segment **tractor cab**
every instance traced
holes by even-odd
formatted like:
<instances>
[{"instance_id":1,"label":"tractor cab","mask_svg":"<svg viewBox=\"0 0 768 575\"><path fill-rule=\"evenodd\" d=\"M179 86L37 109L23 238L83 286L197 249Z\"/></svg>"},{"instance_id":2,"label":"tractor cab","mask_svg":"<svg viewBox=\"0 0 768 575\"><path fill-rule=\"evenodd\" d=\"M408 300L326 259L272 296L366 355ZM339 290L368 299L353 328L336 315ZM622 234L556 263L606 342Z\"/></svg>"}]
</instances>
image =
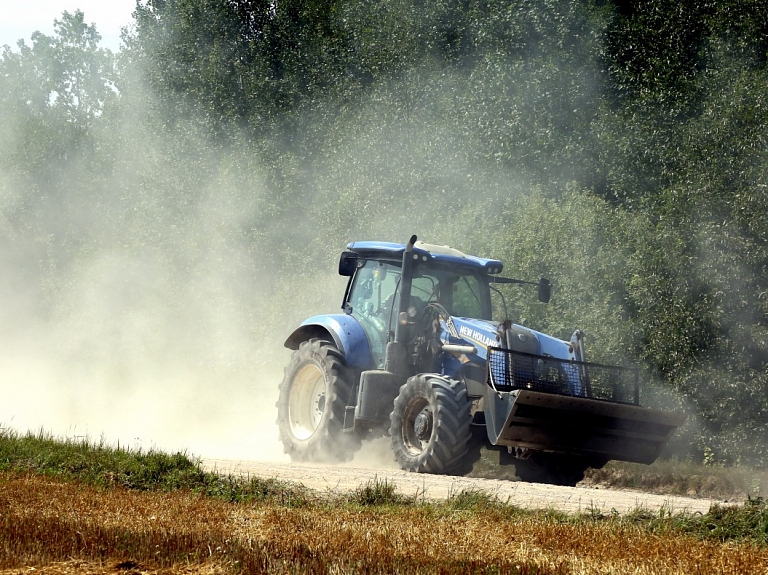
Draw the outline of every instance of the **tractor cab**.
<instances>
[{"instance_id":1,"label":"tractor cab","mask_svg":"<svg viewBox=\"0 0 768 575\"><path fill-rule=\"evenodd\" d=\"M398 321L405 325L406 340L411 340L419 334L419 324L429 307L445 310L451 316L482 319L491 319L491 306L488 276L489 270L501 271L501 263L467 256L454 249L421 243L415 243L408 302L404 307L405 314L400 314L403 270L402 261L403 245L378 242L357 242L349 246L350 251L342 253L339 272L350 276L342 307L346 313L357 319L368 337L375 366L379 369L384 367L387 343L394 341Z\"/></svg>"}]
</instances>

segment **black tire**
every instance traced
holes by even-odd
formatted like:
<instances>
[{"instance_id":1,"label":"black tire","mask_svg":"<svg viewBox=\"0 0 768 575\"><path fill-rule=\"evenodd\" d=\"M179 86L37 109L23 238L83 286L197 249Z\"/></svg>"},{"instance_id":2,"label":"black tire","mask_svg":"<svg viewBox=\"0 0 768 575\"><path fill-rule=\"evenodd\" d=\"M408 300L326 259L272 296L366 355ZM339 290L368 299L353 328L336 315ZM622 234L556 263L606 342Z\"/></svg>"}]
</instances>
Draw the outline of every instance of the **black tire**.
<instances>
[{"instance_id":1,"label":"black tire","mask_svg":"<svg viewBox=\"0 0 768 575\"><path fill-rule=\"evenodd\" d=\"M585 471L590 467L600 465L586 458L556 454L538 453L533 453L526 459L516 459L512 456L512 462L515 466L515 472L518 478L525 482L540 483L567 486L574 486L584 478Z\"/></svg>"},{"instance_id":2,"label":"black tire","mask_svg":"<svg viewBox=\"0 0 768 575\"><path fill-rule=\"evenodd\" d=\"M452 475L467 475L472 472L476 463L481 459L482 449L486 445L488 440L487 433L485 426L473 425L470 426L470 438L467 444L467 452L461 459L460 463L450 471Z\"/></svg>"},{"instance_id":3,"label":"black tire","mask_svg":"<svg viewBox=\"0 0 768 575\"><path fill-rule=\"evenodd\" d=\"M390 417L390 433L393 452L401 468L408 471L438 474L461 473L470 440L471 406L465 385L461 382L437 375L422 374L410 378L400 389Z\"/></svg>"},{"instance_id":4,"label":"black tire","mask_svg":"<svg viewBox=\"0 0 768 575\"><path fill-rule=\"evenodd\" d=\"M343 355L332 343L318 339L311 339L302 343L292 355L279 388L279 398L277 402L279 437L287 454L295 461L342 462L351 460L361 446L361 438L355 434L343 432L345 409L354 387L353 374L345 363Z\"/></svg>"}]
</instances>

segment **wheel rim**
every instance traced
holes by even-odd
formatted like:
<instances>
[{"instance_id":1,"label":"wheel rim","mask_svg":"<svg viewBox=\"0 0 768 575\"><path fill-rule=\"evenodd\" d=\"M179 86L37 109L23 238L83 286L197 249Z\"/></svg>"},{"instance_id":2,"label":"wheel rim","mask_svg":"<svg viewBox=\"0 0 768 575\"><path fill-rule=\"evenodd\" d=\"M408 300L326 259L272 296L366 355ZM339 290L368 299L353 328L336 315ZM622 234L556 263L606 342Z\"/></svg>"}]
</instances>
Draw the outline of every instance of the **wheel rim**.
<instances>
[{"instance_id":1,"label":"wheel rim","mask_svg":"<svg viewBox=\"0 0 768 575\"><path fill-rule=\"evenodd\" d=\"M424 452L431 439L433 428L433 415L426 398L420 397L412 400L405 409L402 422L402 435L404 447L409 455L417 456Z\"/></svg>"},{"instance_id":2,"label":"wheel rim","mask_svg":"<svg viewBox=\"0 0 768 575\"><path fill-rule=\"evenodd\" d=\"M325 376L319 366L312 364L306 364L297 371L290 391L288 415L291 432L298 440L305 440L311 437L318 428L325 409Z\"/></svg>"}]
</instances>

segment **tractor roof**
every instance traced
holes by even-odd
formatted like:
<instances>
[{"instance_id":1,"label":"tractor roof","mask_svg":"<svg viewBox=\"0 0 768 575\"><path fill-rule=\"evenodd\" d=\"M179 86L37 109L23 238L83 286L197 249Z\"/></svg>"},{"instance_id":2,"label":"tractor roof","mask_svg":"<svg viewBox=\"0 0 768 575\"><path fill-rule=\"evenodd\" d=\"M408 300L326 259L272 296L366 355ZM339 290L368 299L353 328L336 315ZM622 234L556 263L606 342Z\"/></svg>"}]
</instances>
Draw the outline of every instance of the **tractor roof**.
<instances>
[{"instance_id":1,"label":"tractor roof","mask_svg":"<svg viewBox=\"0 0 768 575\"><path fill-rule=\"evenodd\" d=\"M447 264L485 271L487 273L496 274L502 271L503 265L501 261L467 255L453 248L424 243L419 241L414 244L413 252L421 261ZM406 246L398 243L371 241L359 241L348 244L347 248L365 258L376 259L383 259L400 261Z\"/></svg>"}]
</instances>

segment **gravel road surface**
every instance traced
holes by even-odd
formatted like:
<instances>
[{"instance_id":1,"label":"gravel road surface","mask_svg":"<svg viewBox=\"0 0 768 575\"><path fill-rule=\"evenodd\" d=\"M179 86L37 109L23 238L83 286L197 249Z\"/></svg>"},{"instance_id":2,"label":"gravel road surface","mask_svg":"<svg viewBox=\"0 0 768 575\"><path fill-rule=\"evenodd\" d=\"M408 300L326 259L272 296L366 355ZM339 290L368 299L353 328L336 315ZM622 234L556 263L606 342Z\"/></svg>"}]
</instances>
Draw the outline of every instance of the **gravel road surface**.
<instances>
[{"instance_id":1,"label":"gravel road surface","mask_svg":"<svg viewBox=\"0 0 768 575\"><path fill-rule=\"evenodd\" d=\"M350 492L375 479L394 483L400 493L420 498L437 500L447 498L464 490L479 490L521 507L532 509L552 509L574 512L596 509L605 512L627 513L638 508L653 510L664 508L674 512L707 512L713 503L723 503L714 500L649 494L640 492L588 487L564 487L513 481L410 473L397 469L386 469L351 465L335 466L220 459L203 459L205 468L226 474L237 474L292 481L321 492Z\"/></svg>"}]
</instances>

